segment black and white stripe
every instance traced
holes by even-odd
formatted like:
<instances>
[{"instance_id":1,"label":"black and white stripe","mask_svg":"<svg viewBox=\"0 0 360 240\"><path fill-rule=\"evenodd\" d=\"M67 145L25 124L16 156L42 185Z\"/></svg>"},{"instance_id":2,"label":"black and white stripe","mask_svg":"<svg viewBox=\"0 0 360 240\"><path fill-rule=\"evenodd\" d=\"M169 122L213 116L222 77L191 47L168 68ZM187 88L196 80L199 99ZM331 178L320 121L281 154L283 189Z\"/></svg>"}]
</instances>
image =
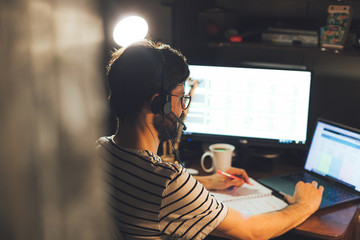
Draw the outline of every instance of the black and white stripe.
<instances>
[{"instance_id":1,"label":"black and white stripe","mask_svg":"<svg viewBox=\"0 0 360 240\"><path fill-rule=\"evenodd\" d=\"M227 208L219 202L195 179L180 165L164 162L157 156L148 151L134 150L119 147L113 142L112 137L102 137L97 142L97 149L99 154L104 160L106 164L105 174L108 185L109 206L116 225L121 233L128 239L203 239L223 220L227 212Z\"/></svg>"}]
</instances>

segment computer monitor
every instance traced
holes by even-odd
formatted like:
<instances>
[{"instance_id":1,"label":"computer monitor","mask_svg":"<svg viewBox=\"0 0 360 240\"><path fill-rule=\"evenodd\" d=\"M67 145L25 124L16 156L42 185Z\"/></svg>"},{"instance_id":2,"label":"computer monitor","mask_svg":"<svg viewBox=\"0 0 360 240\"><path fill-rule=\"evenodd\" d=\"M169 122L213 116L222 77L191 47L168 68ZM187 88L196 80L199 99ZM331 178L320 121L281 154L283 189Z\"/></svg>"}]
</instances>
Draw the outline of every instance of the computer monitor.
<instances>
[{"instance_id":1,"label":"computer monitor","mask_svg":"<svg viewBox=\"0 0 360 240\"><path fill-rule=\"evenodd\" d=\"M190 78L199 82L194 91L194 95L186 119L187 130L183 134L189 141L193 139L210 141L216 139L216 141L227 140L245 140L249 143L271 145L305 145L307 137L308 119L311 78L311 71L303 70L274 69L258 68L200 65L190 65ZM187 92L190 85L186 85Z\"/></svg>"}]
</instances>

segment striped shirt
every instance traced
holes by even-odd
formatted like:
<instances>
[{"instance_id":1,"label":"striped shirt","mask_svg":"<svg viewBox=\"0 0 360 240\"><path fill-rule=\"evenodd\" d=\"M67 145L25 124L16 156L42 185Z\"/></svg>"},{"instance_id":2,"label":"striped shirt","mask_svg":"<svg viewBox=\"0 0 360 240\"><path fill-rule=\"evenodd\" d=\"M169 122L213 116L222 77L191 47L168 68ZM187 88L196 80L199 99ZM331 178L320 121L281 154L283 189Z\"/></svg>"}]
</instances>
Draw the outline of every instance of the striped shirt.
<instances>
[{"instance_id":1,"label":"striped shirt","mask_svg":"<svg viewBox=\"0 0 360 240\"><path fill-rule=\"evenodd\" d=\"M115 144L112 137L102 137L97 142L97 151L106 163L105 167L108 190L110 210L118 229L126 239L203 239L214 230L227 214L226 206L219 202L194 178L180 165L164 162L156 155L148 151L122 148Z\"/></svg>"}]
</instances>

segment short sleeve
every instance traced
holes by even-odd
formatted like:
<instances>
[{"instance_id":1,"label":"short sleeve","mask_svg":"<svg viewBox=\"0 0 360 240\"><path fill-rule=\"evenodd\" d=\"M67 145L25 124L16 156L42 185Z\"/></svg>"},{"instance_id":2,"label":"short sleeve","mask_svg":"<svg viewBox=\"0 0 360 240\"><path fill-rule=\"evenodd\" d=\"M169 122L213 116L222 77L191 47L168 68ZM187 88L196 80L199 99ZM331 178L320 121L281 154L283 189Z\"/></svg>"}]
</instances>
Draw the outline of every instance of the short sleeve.
<instances>
[{"instance_id":1,"label":"short sleeve","mask_svg":"<svg viewBox=\"0 0 360 240\"><path fill-rule=\"evenodd\" d=\"M227 213L227 207L222 203L216 200L205 188L205 187L189 174L187 172L183 167L179 172L175 173L171 180L163 192L163 198L160 211L160 231L168 235L184 239L203 239L213 231L225 217Z\"/></svg>"}]
</instances>

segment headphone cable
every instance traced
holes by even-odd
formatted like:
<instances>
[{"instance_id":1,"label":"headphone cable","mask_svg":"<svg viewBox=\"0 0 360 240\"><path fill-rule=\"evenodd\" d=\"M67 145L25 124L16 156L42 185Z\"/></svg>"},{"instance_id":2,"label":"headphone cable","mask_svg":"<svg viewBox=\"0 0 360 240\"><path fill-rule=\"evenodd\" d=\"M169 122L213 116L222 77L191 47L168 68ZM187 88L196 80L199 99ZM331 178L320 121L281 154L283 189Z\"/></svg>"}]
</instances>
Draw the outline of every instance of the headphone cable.
<instances>
[{"instance_id":1,"label":"headphone cable","mask_svg":"<svg viewBox=\"0 0 360 240\"><path fill-rule=\"evenodd\" d=\"M175 163L178 163L184 167L185 167L183 163L181 161L177 151L174 146L174 144L173 139L172 139L166 126L165 117L166 119L166 115L164 112L163 117L163 122L164 128L169 139L174 153L175 155L175 159L176 157Z\"/></svg>"}]
</instances>

